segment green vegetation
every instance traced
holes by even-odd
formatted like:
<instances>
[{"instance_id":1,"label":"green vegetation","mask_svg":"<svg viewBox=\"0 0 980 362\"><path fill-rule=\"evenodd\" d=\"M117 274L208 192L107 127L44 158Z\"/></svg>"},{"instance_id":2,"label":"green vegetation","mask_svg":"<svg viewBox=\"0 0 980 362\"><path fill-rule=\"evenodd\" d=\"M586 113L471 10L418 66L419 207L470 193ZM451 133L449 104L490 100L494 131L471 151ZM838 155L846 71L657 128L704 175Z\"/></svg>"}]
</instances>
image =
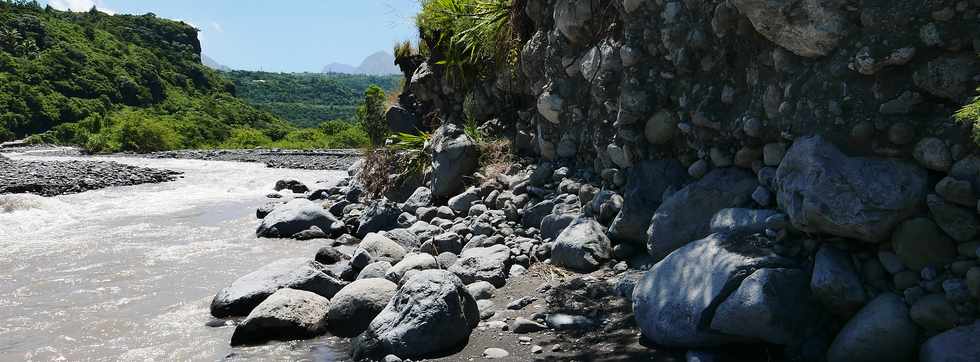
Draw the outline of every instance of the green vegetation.
<instances>
[{"instance_id":1,"label":"green vegetation","mask_svg":"<svg viewBox=\"0 0 980 362\"><path fill-rule=\"evenodd\" d=\"M277 73L246 71L232 71L221 73L233 82L238 96L256 108L267 111L286 120L299 127L316 128L323 120L348 119L355 117L359 103L363 101L362 92L370 86L377 86L387 92L393 92L399 88L402 80L402 76L383 76L307 73Z\"/></svg>"},{"instance_id":2,"label":"green vegetation","mask_svg":"<svg viewBox=\"0 0 980 362\"><path fill-rule=\"evenodd\" d=\"M108 152L121 150L142 152L163 149L203 147L218 144L230 136L233 129L246 127L262 131L269 139L278 140L289 134L290 126L269 113L257 110L232 95L234 87L213 71L200 64L200 47L196 29L184 23L158 18L154 14L110 16L94 10L84 13L61 12L32 2L0 0L0 138L9 139L34 135L33 140L84 145L94 151Z\"/></svg>"},{"instance_id":3,"label":"green vegetation","mask_svg":"<svg viewBox=\"0 0 980 362\"><path fill-rule=\"evenodd\" d=\"M423 42L444 57L438 63L446 66L448 76L459 81L485 77L489 72L497 67L516 62L520 44L518 29L523 18L524 1L516 0L422 0L422 10L415 19Z\"/></svg>"},{"instance_id":4,"label":"green vegetation","mask_svg":"<svg viewBox=\"0 0 980 362\"><path fill-rule=\"evenodd\" d=\"M234 83L201 64L197 30L184 23L158 18L153 14L111 16L94 10L84 13L64 12L42 7L35 2L0 0L0 141L30 136L30 141L80 145L92 152L147 152L186 148L242 148L265 147L296 148L354 148L367 146L370 142L360 119L354 118L360 97L354 89L364 89L373 83L392 88L399 84L399 77L283 75L276 77L265 73L235 72ZM266 110L277 109L280 114L306 114L303 125L311 128L298 129ZM242 93L259 101L260 106L254 107L234 95L238 81L249 84L241 88ZM270 83L241 81L249 77L272 78ZM271 87L252 85L272 83ZM348 120L320 122L339 118Z\"/></svg>"},{"instance_id":5,"label":"green vegetation","mask_svg":"<svg viewBox=\"0 0 980 362\"><path fill-rule=\"evenodd\" d=\"M377 86L370 86L365 92L364 99L364 103L358 107L357 114L358 119L361 120L362 126L369 136L372 144L376 146L381 146L385 144L385 140L388 135L388 126L385 118L386 104L386 99L384 90Z\"/></svg>"}]
</instances>

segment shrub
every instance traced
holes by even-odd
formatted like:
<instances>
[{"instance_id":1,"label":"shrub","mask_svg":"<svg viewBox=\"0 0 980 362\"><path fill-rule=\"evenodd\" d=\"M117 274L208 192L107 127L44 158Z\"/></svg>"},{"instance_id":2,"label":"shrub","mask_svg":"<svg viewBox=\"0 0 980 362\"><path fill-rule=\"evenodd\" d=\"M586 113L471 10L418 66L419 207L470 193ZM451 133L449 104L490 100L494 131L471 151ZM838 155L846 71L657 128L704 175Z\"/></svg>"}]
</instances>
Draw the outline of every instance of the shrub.
<instances>
[{"instance_id":1,"label":"shrub","mask_svg":"<svg viewBox=\"0 0 980 362\"><path fill-rule=\"evenodd\" d=\"M445 58L438 63L447 66L447 76L460 82L464 82L476 77L484 77L496 66L502 66L509 63L520 43L514 30L515 19L524 16L522 1L504 0L424 0L422 10L415 20L421 37L429 46L439 50Z\"/></svg>"},{"instance_id":2,"label":"shrub","mask_svg":"<svg viewBox=\"0 0 980 362\"><path fill-rule=\"evenodd\" d=\"M242 128L236 128L231 131L231 136L222 143L220 147L228 149L249 149L264 146L272 143L272 140L261 131L253 128L244 127Z\"/></svg>"},{"instance_id":3,"label":"shrub","mask_svg":"<svg viewBox=\"0 0 980 362\"><path fill-rule=\"evenodd\" d=\"M383 89L377 86L369 86L365 92L365 98L364 102L359 108L357 114L362 126L369 136L373 145L378 146L383 145L388 133L388 126L385 117L385 111L386 98Z\"/></svg>"},{"instance_id":4,"label":"shrub","mask_svg":"<svg viewBox=\"0 0 980 362\"><path fill-rule=\"evenodd\" d=\"M117 139L120 151L149 152L162 151L176 149L181 146L181 139L179 134L165 122L160 120L148 118L136 118L130 117L119 123L119 129L117 135Z\"/></svg>"}]
</instances>

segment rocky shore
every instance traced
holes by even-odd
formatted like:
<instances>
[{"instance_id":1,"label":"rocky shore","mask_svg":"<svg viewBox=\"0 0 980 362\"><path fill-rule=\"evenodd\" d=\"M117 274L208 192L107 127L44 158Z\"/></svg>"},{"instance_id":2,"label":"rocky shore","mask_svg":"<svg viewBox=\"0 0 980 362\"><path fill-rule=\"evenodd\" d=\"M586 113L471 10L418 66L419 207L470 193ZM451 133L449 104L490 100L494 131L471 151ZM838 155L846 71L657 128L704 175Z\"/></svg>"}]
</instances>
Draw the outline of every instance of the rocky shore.
<instances>
[{"instance_id":1,"label":"rocky shore","mask_svg":"<svg viewBox=\"0 0 980 362\"><path fill-rule=\"evenodd\" d=\"M188 150L159 152L139 155L140 157L153 158L206 160L248 162L262 163L271 168L286 168L316 170L344 170L350 167L361 155L360 150L291 150L269 149L256 149L252 150Z\"/></svg>"},{"instance_id":2,"label":"rocky shore","mask_svg":"<svg viewBox=\"0 0 980 362\"><path fill-rule=\"evenodd\" d=\"M93 161L27 161L13 160L0 154L0 194L29 193L44 196L52 196L75 193L115 186L128 186L149 183L157 183L173 181L179 177L180 173L173 171L138 167L120 164L115 162Z\"/></svg>"}]
</instances>

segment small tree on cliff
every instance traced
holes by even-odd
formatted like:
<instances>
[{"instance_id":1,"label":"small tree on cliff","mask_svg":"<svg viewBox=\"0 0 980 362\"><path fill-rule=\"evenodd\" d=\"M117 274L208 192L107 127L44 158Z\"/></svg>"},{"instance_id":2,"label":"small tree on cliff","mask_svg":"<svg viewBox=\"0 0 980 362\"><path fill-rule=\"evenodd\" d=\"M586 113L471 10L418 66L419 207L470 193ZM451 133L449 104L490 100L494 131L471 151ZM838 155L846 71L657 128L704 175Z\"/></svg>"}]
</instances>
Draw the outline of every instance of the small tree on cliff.
<instances>
[{"instance_id":1,"label":"small tree on cliff","mask_svg":"<svg viewBox=\"0 0 980 362\"><path fill-rule=\"evenodd\" d=\"M388 129L385 118L385 109L386 97L383 89L375 85L371 85L365 92L365 102L357 109L357 116L361 123L364 129L368 134L374 147L383 145L388 134Z\"/></svg>"}]
</instances>

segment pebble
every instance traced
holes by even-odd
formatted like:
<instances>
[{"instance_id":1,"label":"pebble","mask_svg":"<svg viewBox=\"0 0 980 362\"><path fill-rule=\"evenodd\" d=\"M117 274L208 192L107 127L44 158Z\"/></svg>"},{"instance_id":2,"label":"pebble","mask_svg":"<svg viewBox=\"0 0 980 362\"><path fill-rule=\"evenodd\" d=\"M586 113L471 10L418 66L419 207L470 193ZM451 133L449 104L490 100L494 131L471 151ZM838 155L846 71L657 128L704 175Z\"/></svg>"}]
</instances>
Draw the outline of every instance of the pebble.
<instances>
[{"instance_id":1,"label":"pebble","mask_svg":"<svg viewBox=\"0 0 980 362\"><path fill-rule=\"evenodd\" d=\"M542 347L539 345L533 345L531 348L531 353L534 354L539 354L543 352L543 347Z\"/></svg>"},{"instance_id":2,"label":"pebble","mask_svg":"<svg viewBox=\"0 0 980 362\"><path fill-rule=\"evenodd\" d=\"M508 357L510 354L506 350L499 348L487 348L483 353L483 357L487 359L500 359Z\"/></svg>"},{"instance_id":3,"label":"pebble","mask_svg":"<svg viewBox=\"0 0 980 362\"><path fill-rule=\"evenodd\" d=\"M515 300L511 302L507 305L507 309L512 310L520 310L535 302L537 299L533 297L526 296Z\"/></svg>"}]
</instances>

